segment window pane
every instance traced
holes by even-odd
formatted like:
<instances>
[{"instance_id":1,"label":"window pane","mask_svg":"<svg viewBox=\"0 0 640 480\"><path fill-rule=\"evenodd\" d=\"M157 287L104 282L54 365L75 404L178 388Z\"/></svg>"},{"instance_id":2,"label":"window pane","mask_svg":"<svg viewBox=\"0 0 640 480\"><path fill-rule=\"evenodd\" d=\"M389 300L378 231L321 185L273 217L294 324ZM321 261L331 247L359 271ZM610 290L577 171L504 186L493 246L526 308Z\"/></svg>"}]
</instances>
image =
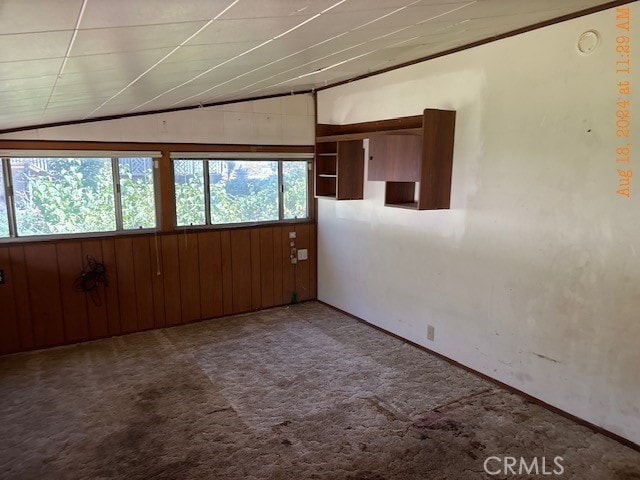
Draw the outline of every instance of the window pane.
<instances>
[{"instance_id":1,"label":"window pane","mask_svg":"<svg viewBox=\"0 0 640 480\"><path fill-rule=\"evenodd\" d=\"M107 231L112 231L116 229L113 190L113 180L110 159L48 158L13 158L10 163L13 181L17 232L19 236Z\"/></svg>"},{"instance_id":2,"label":"window pane","mask_svg":"<svg viewBox=\"0 0 640 480\"><path fill-rule=\"evenodd\" d=\"M203 161L187 160L177 160L173 161L174 169L175 192L176 206L176 221L178 226L199 225L205 225L205 215L204 174Z\"/></svg>"},{"instance_id":3,"label":"window pane","mask_svg":"<svg viewBox=\"0 0 640 480\"><path fill-rule=\"evenodd\" d=\"M278 161L242 161L210 160L209 165L211 212L211 218L212 224L223 224L268 221L278 220Z\"/></svg>"},{"instance_id":4,"label":"window pane","mask_svg":"<svg viewBox=\"0 0 640 480\"><path fill-rule=\"evenodd\" d=\"M119 158L118 162L121 190L121 196L123 227L126 230L144 228L154 228L156 224L155 201L153 175L153 166L151 158Z\"/></svg>"},{"instance_id":5,"label":"window pane","mask_svg":"<svg viewBox=\"0 0 640 480\"><path fill-rule=\"evenodd\" d=\"M1 160L0 163L0 238L7 237L9 236L8 220L8 216L6 206L4 175Z\"/></svg>"},{"instance_id":6,"label":"window pane","mask_svg":"<svg viewBox=\"0 0 640 480\"><path fill-rule=\"evenodd\" d=\"M283 185L284 195L283 199L284 215L284 219L302 219L308 217L308 193L307 180L308 178L306 161L283 161Z\"/></svg>"}]
</instances>

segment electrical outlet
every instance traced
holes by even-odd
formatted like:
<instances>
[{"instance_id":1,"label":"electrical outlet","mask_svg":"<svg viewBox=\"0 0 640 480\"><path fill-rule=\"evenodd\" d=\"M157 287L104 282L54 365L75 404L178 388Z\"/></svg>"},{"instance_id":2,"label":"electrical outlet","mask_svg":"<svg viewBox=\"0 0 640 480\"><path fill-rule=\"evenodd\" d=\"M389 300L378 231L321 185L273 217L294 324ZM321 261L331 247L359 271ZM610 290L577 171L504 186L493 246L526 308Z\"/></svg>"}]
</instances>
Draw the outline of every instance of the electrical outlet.
<instances>
[{"instance_id":1,"label":"electrical outlet","mask_svg":"<svg viewBox=\"0 0 640 480\"><path fill-rule=\"evenodd\" d=\"M298 260L307 260L308 258L308 250L306 249L300 249L296 252L298 252Z\"/></svg>"},{"instance_id":2,"label":"electrical outlet","mask_svg":"<svg viewBox=\"0 0 640 480\"><path fill-rule=\"evenodd\" d=\"M435 330L434 326L430 325L428 325L427 330L427 339L431 341L434 341L435 334Z\"/></svg>"},{"instance_id":3,"label":"electrical outlet","mask_svg":"<svg viewBox=\"0 0 640 480\"><path fill-rule=\"evenodd\" d=\"M296 237L296 232L294 231L290 232L289 233L289 238L291 239L295 239Z\"/></svg>"},{"instance_id":4,"label":"electrical outlet","mask_svg":"<svg viewBox=\"0 0 640 480\"><path fill-rule=\"evenodd\" d=\"M0 270L0 285L5 284L5 275L4 270Z\"/></svg>"}]
</instances>

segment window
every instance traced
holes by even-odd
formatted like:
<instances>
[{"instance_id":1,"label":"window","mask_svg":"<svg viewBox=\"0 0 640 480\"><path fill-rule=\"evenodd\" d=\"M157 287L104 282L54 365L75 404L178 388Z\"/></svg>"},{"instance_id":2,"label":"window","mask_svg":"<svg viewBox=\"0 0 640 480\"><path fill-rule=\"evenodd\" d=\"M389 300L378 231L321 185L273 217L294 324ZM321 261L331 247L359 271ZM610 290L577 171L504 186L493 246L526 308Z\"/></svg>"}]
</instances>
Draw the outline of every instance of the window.
<instances>
[{"instance_id":1,"label":"window","mask_svg":"<svg viewBox=\"0 0 640 480\"><path fill-rule=\"evenodd\" d=\"M283 161L283 190L284 218L289 219L308 218L308 176L306 163L298 161Z\"/></svg>"},{"instance_id":2,"label":"window","mask_svg":"<svg viewBox=\"0 0 640 480\"><path fill-rule=\"evenodd\" d=\"M174 175L176 202L176 226L207 225L218 225L304 219L308 218L308 205L307 164L306 160L244 159L208 159L202 160L174 159Z\"/></svg>"},{"instance_id":3,"label":"window","mask_svg":"<svg viewBox=\"0 0 640 480\"><path fill-rule=\"evenodd\" d=\"M0 237L9 235L3 228L6 218L11 219L13 235L18 237L44 235L69 234L155 228L156 222L152 158L70 158L38 157L34 158L3 158L2 163L5 174L8 178L3 179L9 188L2 189L3 200L0 215Z\"/></svg>"},{"instance_id":4,"label":"window","mask_svg":"<svg viewBox=\"0 0 640 480\"><path fill-rule=\"evenodd\" d=\"M7 206L7 201L5 193L5 185L4 173L3 168L0 168L0 238L9 237L9 228Z\"/></svg>"},{"instance_id":5,"label":"window","mask_svg":"<svg viewBox=\"0 0 640 480\"><path fill-rule=\"evenodd\" d=\"M120 196L122 216L122 228L126 230L152 228L156 227L156 215L153 173L153 162L151 158L118 158L118 172L120 187Z\"/></svg>"}]
</instances>

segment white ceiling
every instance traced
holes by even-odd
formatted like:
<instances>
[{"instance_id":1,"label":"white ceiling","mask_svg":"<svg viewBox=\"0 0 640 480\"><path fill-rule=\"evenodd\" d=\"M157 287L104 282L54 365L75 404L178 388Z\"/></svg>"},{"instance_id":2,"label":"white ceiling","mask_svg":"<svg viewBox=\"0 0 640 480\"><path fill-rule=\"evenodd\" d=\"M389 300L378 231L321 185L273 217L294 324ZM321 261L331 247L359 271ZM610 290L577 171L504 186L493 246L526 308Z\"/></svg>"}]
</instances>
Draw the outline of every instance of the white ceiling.
<instances>
[{"instance_id":1,"label":"white ceiling","mask_svg":"<svg viewBox=\"0 0 640 480\"><path fill-rule=\"evenodd\" d=\"M430 55L605 3L609 0L160 0L0 0L0 130L189 106L310 90Z\"/></svg>"}]
</instances>

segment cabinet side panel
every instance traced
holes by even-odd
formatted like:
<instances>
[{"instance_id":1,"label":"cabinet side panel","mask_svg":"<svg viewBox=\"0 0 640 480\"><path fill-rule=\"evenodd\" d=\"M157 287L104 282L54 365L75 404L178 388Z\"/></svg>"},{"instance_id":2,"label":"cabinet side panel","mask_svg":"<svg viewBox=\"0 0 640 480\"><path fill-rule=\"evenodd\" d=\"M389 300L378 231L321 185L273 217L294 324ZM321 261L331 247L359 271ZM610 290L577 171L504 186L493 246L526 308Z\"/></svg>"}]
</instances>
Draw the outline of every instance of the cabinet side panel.
<instances>
[{"instance_id":1,"label":"cabinet side panel","mask_svg":"<svg viewBox=\"0 0 640 480\"><path fill-rule=\"evenodd\" d=\"M425 110L425 118L423 130L423 166L420 189L420 209L445 209L450 207L453 152L455 129L455 111Z\"/></svg>"},{"instance_id":2,"label":"cabinet side panel","mask_svg":"<svg viewBox=\"0 0 640 480\"><path fill-rule=\"evenodd\" d=\"M342 141L338 142L337 178L337 188L336 197L338 200L359 199L363 199L364 171L364 153L362 140L354 140L350 141Z\"/></svg>"}]
</instances>

